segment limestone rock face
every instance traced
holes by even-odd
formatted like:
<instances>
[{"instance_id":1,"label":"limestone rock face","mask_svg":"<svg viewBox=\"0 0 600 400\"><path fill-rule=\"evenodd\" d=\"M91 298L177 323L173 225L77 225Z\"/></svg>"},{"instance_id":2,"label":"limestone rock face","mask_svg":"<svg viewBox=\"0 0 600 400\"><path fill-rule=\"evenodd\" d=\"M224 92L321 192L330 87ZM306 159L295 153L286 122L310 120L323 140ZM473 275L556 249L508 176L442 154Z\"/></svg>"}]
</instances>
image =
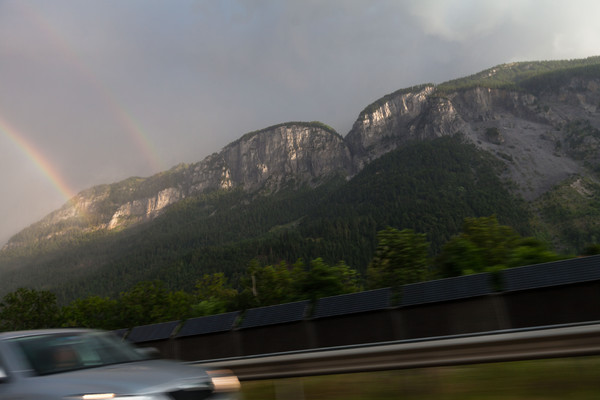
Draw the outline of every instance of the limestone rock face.
<instances>
[{"instance_id":1,"label":"limestone rock face","mask_svg":"<svg viewBox=\"0 0 600 400\"><path fill-rule=\"evenodd\" d=\"M316 186L332 175L342 175L349 179L371 161L414 140L427 140L446 135L461 134L481 149L489 152L505 164L505 177L515 183L518 191L526 200L533 200L558 183L571 176L584 173L586 168L600 169L600 75L590 73L550 82L546 86L524 85L518 90L470 86L454 90L429 84L398 91L384 97L363 110L347 135L343 137L322 123L289 122L247 134L197 163L179 166L147 178L130 178L118 183L98 186L82 191L61 208L11 239L8 247L74 232L121 229L153 219L170 206L184 199L207 191L241 189L249 193L267 195L286 187L302 185ZM487 71L488 77L500 72L496 69Z\"/></svg>"},{"instance_id":2,"label":"limestone rock face","mask_svg":"<svg viewBox=\"0 0 600 400\"><path fill-rule=\"evenodd\" d=\"M228 189L240 187L249 192L261 189L276 190L284 183L291 181L301 184L317 185L324 177L339 173L348 174L352 166L350 152L344 140L341 136L317 126L290 123L247 134L224 148L221 152L213 154L202 161L189 167L187 176L188 194L199 193L209 189Z\"/></svg>"},{"instance_id":3,"label":"limestone rock face","mask_svg":"<svg viewBox=\"0 0 600 400\"><path fill-rule=\"evenodd\" d=\"M291 179L302 183L313 184L317 183L324 177L340 172L347 174L351 167L351 159L349 150L342 137L317 127L290 125L284 125L275 128L246 135L239 140L225 147L220 154L223 164L223 170L231 186L240 186L249 191L257 190L267 185L269 189L277 190L281 184Z\"/></svg>"},{"instance_id":4,"label":"limestone rock face","mask_svg":"<svg viewBox=\"0 0 600 400\"><path fill-rule=\"evenodd\" d=\"M430 106L430 96L436 89L432 86L426 86L414 92L401 93L384 101L380 101L376 105L369 107L369 111L363 111L345 139L354 155L354 159L357 169L361 169L368 162L397 147L400 143L423 136L419 129L419 125Z\"/></svg>"},{"instance_id":5,"label":"limestone rock face","mask_svg":"<svg viewBox=\"0 0 600 400\"><path fill-rule=\"evenodd\" d=\"M426 86L415 92L401 93L382 102L370 112L363 112L353 126L346 139L354 155L359 167L406 142L415 139L423 140L470 130L470 124L479 122L499 120L506 116L510 118L538 118L532 110L536 99L533 95L501 90L478 88L452 93L439 93L434 86Z\"/></svg>"},{"instance_id":6,"label":"limestone rock face","mask_svg":"<svg viewBox=\"0 0 600 400\"><path fill-rule=\"evenodd\" d=\"M476 87L449 92L433 86L425 86L416 91L387 96L363 112L345 138L352 152L355 170L360 170L364 165L386 153L412 140L424 140L446 135L462 134L480 148L490 152L506 164L506 177L516 183L520 194L529 200L535 199L554 185L572 175L583 173L585 161L592 165L600 164L597 150L595 160L593 149L600 149L600 78L593 76L574 78L557 88L530 91Z\"/></svg>"},{"instance_id":7,"label":"limestone rock face","mask_svg":"<svg viewBox=\"0 0 600 400\"><path fill-rule=\"evenodd\" d=\"M336 174L346 176L351 173L352 165L350 151L343 138L329 128L317 123L288 123L247 134L224 148L221 152L210 155L198 163L178 166L148 178L131 178L109 185L101 185L82 191L61 208L26 230L45 231L44 239L76 231L85 232L105 229L110 230L121 229L150 220L161 214L167 207L189 196L202 193L208 190L241 188L248 192L260 191L264 194L272 193L288 183L295 185L318 185L323 179ZM16 246L32 239L29 235L21 233L13 237L7 246Z\"/></svg>"},{"instance_id":8,"label":"limestone rock face","mask_svg":"<svg viewBox=\"0 0 600 400\"><path fill-rule=\"evenodd\" d=\"M108 229L114 229L126 225L151 219L158 215L164 208L184 198L181 190L172 187L161 190L154 196L142 199L133 200L121 205L113 215L107 226Z\"/></svg>"}]
</instances>

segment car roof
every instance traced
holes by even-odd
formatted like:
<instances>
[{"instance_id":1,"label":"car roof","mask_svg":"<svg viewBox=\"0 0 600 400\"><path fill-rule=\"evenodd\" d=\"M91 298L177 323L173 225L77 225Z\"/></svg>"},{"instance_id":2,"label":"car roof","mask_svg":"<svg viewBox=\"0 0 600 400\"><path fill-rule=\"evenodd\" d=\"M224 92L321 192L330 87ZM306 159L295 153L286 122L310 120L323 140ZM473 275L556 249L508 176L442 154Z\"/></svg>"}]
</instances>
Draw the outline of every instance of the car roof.
<instances>
[{"instance_id":1,"label":"car roof","mask_svg":"<svg viewBox=\"0 0 600 400\"><path fill-rule=\"evenodd\" d=\"M4 332L0 332L0 340L3 340L17 338L30 336L49 335L56 335L74 333L79 333L99 332L99 331L90 329L78 328L59 328L55 329L46 329L28 330L16 331Z\"/></svg>"}]
</instances>

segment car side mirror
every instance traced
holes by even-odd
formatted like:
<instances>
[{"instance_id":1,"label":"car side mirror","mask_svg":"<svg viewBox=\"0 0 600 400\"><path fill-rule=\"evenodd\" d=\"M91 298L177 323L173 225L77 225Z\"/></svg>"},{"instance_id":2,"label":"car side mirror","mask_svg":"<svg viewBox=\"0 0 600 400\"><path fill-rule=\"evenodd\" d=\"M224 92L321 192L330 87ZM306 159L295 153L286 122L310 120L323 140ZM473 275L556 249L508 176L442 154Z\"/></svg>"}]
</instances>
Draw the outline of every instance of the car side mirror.
<instances>
[{"instance_id":1,"label":"car side mirror","mask_svg":"<svg viewBox=\"0 0 600 400\"><path fill-rule=\"evenodd\" d=\"M5 382L8 378L8 376L5 371L1 366L0 368L0 383L1 383Z\"/></svg>"}]
</instances>

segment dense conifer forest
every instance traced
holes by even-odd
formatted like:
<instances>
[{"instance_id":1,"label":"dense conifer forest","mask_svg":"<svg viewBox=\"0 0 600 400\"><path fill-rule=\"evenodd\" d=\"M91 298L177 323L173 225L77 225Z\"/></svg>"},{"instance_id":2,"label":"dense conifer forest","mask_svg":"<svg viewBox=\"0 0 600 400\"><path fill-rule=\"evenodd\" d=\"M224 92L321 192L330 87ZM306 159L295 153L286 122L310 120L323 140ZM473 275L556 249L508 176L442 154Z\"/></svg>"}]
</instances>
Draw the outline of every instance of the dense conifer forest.
<instances>
[{"instance_id":1,"label":"dense conifer forest","mask_svg":"<svg viewBox=\"0 0 600 400\"><path fill-rule=\"evenodd\" d=\"M425 234L430 244L429 254L434 257L446 242L460 231L464 218L496 215L501 223L511 226L524 236L531 233L527 206L508 191L498 177L499 164L486 153L480 151L457 135L424 142L416 142L388 154L368 165L363 171L347 182L340 177L316 188L285 189L268 196L249 195L240 190L216 191L182 201L148 224L121 232L74 237L66 241L53 252L45 252L42 258L36 248L31 248L30 265L39 264L40 269L28 268L28 278L33 287L52 288L62 302L91 294L115 296L140 281L157 278L164 282L168 288L190 290L197 279L205 274L224 272L235 284L251 260L256 259L264 263L294 262L299 259L308 260L321 258L330 265L342 261L360 273L365 272L375 250L377 232L389 226L398 229L409 229ZM4 254L3 264L10 264L9 256ZM17 278L20 269L16 269L11 273Z\"/></svg>"}]
</instances>

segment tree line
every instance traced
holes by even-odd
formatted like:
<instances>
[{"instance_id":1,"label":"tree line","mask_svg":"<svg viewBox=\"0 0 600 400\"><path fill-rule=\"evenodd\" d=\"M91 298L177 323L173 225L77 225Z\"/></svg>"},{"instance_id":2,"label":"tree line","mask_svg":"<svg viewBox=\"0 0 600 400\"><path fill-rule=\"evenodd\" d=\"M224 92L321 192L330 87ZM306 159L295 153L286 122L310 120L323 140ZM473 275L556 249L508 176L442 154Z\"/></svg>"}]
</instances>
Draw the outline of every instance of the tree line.
<instances>
[{"instance_id":1,"label":"tree line","mask_svg":"<svg viewBox=\"0 0 600 400\"><path fill-rule=\"evenodd\" d=\"M395 300L401 296L401 287L407 284L441 278L484 272L496 272L502 269L553 261L569 257L552 252L543 242L532 237L522 237L511 227L499 224L495 216L465 219L462 232L447 242L437 256L431 257L426 235L410 229L385 228L377 233L377 246L365 274L361 274L343 261L330 265L319 257L307 263L300 259L292 263L286 262L264 265L256 259L251 260L235 286L222 271L206 274L195 282L193 290L170 290L161 279L142 281L115 297L91 296L77 299L62 307L58 305L57 298L51 291L21 288L4 296L0 302L0 330L12 330L57 327L82 327L106 329L118 329L222 313L303 300L315 301L319 298L391 286ZM600 253L600 244L586 248L586 255Z\"/></svg>"}]
</instances>

